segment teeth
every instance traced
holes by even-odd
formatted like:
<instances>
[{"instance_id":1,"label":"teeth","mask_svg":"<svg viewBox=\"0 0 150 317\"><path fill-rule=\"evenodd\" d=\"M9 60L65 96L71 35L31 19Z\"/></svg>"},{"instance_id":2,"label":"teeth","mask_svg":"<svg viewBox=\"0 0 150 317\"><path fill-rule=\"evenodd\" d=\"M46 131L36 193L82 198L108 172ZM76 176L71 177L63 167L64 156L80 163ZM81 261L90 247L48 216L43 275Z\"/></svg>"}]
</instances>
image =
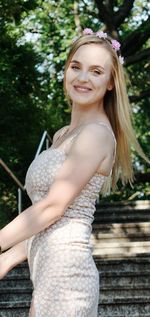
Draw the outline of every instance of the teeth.
<instances>
[{"instance_id":1,"label":"teeth","mask_svg":"<svg viewBox=\"0 0 150 317\"><path fill-rule=\"evenodd\" d=\"M89 91L91 89L80 87L74 87L77 89L83 91Z\"/></svg>"}]
</instances>

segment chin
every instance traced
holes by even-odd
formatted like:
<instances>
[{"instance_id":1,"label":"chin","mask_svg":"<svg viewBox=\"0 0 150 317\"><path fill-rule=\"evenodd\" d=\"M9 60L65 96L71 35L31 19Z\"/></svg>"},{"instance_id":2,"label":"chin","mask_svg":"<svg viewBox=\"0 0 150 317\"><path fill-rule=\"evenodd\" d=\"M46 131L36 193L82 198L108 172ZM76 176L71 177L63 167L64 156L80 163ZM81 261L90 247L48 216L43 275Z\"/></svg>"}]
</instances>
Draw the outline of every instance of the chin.
<instances>
[{"instance_id":1,"label":"chin","mask_svg":"<svg viewBox=\"0 0 150 317\"><path fill-rule=\"evenodd\" d=\"M93 101L89 101L89 98L87 97L81 97L77 98L77 97L70 96L71 99L73 103L76 103L82 105L88 105L92 103L93 103Z\"/></svg>"},{"instance_id":2,"label":"chin","mask_svg":"<svg viewBox=\"0 0 150 317\"><path fill-rule=\"evenodd\" d=\"M88 102L86 101L77 100L73 99L75 100L72 99L72 103L75 104L77 104L81 106L87 106L91 104L91 102L90 104L88 100Z\"/></svg>"}]
</instances>

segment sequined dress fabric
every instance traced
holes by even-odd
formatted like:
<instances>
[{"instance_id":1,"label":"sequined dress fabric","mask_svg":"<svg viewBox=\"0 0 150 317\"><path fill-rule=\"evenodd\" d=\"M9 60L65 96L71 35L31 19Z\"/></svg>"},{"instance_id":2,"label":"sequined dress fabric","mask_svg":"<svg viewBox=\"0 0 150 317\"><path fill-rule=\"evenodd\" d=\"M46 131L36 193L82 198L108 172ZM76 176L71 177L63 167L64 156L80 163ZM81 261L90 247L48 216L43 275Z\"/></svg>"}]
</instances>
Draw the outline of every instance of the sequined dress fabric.
<instances>
[{"instance_id":1,"label":"sequined dress fabric","mask_svg":"<svg viewBox=\"0 0 150 317\"><path fill-rule=\"evenodd\" d=\"M63 216L55 223L39 233L33 236L26 241L28 262L30 273L30 278L33 284L33 296L35 313L35 317L98 317L99 289L99 274L92 255L93 247L90 242L90 238L92 229L92 223L94 219L95 203L106 177L99 174L96 172L73 202L66 210ZM65 149L55 148L50 148L41 152L32 162L27 171L25 185L29 196L33 204L39 201L46 195L54 181L59 170L67 156ZM72 143L76 134L68 140Z\"/></svg>"}]
</instances>

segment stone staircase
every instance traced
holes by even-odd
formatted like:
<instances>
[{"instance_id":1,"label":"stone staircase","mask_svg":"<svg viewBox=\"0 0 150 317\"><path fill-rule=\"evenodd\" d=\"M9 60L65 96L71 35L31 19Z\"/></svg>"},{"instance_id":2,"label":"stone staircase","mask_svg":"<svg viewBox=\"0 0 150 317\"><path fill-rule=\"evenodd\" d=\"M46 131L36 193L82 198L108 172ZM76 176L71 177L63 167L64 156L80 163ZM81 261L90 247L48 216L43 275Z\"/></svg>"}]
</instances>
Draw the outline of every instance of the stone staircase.
<instances>
[{"instance_id":1,"label":"stone staircase","mask_svg":"<svg viewBox=\"0 0 150 317\"><path fill-rule=\"evenodd\" d=\"M116 203L111 205L105 204L98 206L95 215L95 220L93 224L93 233L91 238L91 242L93 245L93 255L98 269L100 273L100 290L99 313L99 317L150 317L150 202L146 201L136 201L138 202L126 203Z\"/></svg>"},{"instance_id":2,"label":"stone staircase","mask_svg":"<svg viewBox=\"0 0 150 317\"><path fill-rule=\"evenodd\" d=\"M150 317L150 201L138 201L136 202L128 202L108 204L104 203L97 206L91 239L91 243L93 246L93 256L97 267L100 273L100 289L99 312L99 317ZM32 286L26 261L9 272L5 278L0 281L0 317L28 317L28 313L31 299L32 290Z\"/></svg>"}]
</instances>

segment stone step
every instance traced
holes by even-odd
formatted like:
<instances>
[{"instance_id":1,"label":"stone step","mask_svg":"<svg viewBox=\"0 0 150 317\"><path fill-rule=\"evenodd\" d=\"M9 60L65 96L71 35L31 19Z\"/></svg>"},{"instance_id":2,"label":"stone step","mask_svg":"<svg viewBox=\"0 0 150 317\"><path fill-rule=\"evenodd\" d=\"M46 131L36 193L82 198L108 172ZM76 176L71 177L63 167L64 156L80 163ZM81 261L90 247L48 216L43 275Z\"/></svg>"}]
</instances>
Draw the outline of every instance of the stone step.
<instances>
[{"instance_id":1,"label":"stone step","mask_svg":"<svg viewBox=\"0 0 150 317\"><path fill-rule=\"evenodd\" d=\"M117 238L126 237L133 239L137 237L139 238L150 239L150 222L144 222L140 223L123 223L103 224L99 223L95 224L93 222L92 227L92 236L94 236L98 239L108 238L112 238L117 237Z\"/></svg>"},{"instance_id":2,"label":"stone step","mask_svg":"<svg viewBox=\"0 0 150 317\"><path fill-rule=\"evenodd\" d=\"M96 205L96 210L94 216L94 224L99 223L113 223L140 222L150 222L150 201L137 201L133 202L117 202L109 204L107 203L101 203Z\"/></svg>"},{"instance_id":3,"label":"stone step","mask_svg":"<svg viewBox=\"0 0 150 317\"><path fill-rule=\"evenodd\" d=\"M114 290L115 289L128 289L126 288L135 289L150 289L150 276L148 272L146 275L146 273L139 276L131 274L126 274L118 276L117 275L112 273L110 276L103 274L103 276L102 277L100 273L100 287Z\"/></svg>"},{"instance_id":4,"label":"stone step","mask_svg":"<svg viewBox=\"0 0 150 317\"><path fill-rule=\"evenodd\" d=\"M94 256L99 255L99 257L104 258L123 258L137 256L138 254L141 255L143 254L143 256L150 253L150 245L149 241L138 241L134 242L130 241L117 242L113 242L112 243L113 239L110 243L98 241L93 241L95 242L91 243L92 247L92 255Z\"/></svg>"},{"instance_id":5,"label":"stone step","mask_svg":"<svg viewBox=\"0 0 150 317\"><path fill-rule=\"evenodd\" d=\"M102 303L103 305L108 304L106 305L116 304L114 305L119 304L134 304L132 303L137 304L135 303L140 304L138 303L145 304L143 303L148 304L150 304L150 297L144 296L141 298L140 296L136 296L134 297L129 294L128 297L122 296L120 295L119 297L115 298L112 297L104 299L103 297L103 303L102 301L102 297L99 301L99 305L100 304Z\"/></svg>"},{"instance_id":6,"label":"stone step","mask_svg":"<svg viewBox=\"0 0 150 317\"><path fill-rule=\"evenodd\" d=\"M149 212L150 212L150 204L149 204L145 206L142 205L140 206L133 207L129 205L124 206L118 205L119 206L114 206L114 204L108 205L103 205L97 204L96 207L96 212L102 213L106 213L107 212L109 214L114 213L129 214L134 213L135 215L140 213L141 211L141 214L145 214Z\"/></svg>"},{"instance_id":7,"label":"stone step","mask_svg":"<svg viewBox=\"0 0 150 317\"><path fill-rule=\"evenodd\" d=\"M141 276L149 276L150 274L150 269L147 271L146 272L142 270L139 270L139 272L135 271L136 272L132 271L124 271L120 269L119 270L115 272L116 271L110 271L112 270L108 271L102 270L99 269L99 273L102 279L104 277L109 277L114 276L115 278L118 277L134 277L136 276L137 278L141 278Z\"/></svg>"},{"instance_id":8,"label":"stone step","mask_svg":"<svg viewBox=\"0 0 150 317\"><path fill-rule=\"evenodd\" d=\"M20 264L21 265L18 265L10 271L9 272L7 275L8 276L11 278L11 276L15 277L15 275L20 276L20 278L23 277L25 278L26 276L28 279L29 273L29 269L27 261L25 261L24 265Z\"/></svg>"},{"instance_id":9,"label":"stone step","mask_svg":"<svg viewBox=\"0 0 150 317\"><path fill-rule=\"evenodd\" d=\"M30 288L24 288L20 287L20 288L15 287L15 288L6 287L4 288L0 288L0 302L6 302L10 301L19 302L23 301L25 299L29 301L31 301L32 289Z\"/></svg>"},{"instance_id":10,"label":"stone step","mask_svg":"<svg viewBox=\"0 0 150 317\"><path fill-rule=\"evenodd\" d=\"M93 256L98 256L102 258L119 258L134 257L134 256L150 254L150 222L138 223L120 223L104 224L98 223L92 225L92 231L90 239L90 242L93 248Z\"/></svg>"},{"instance_id":11,"label":"stone step","mask_svg":"<svg viewBox=\"0 0 150 317\"><path fill-rule=\"evenodd\" d=\"M133 303L127 302L126 304L122 303L114 304L107 304L109 303L99 305L99 317L143 317L150 317L150 303Z\"/></svg>"},{"instance_id":12,"label":"stone step","mask_svg":"<svg viewBox=\"0 0 150 317\"><path fill-rule=\"evenodd\" d=\"M17 270L17 268L14 268L8 273L7 274L4 278L3 280L5 280L7 277L7 280L11 280L13 279L13 280L17 279L24 280L29 279L29 268L27 267L25 271L20 269L21 270ZM1 283L1 279L0 281Z\"/></svg>"},{"instance_id":13,"label":"stone step","mask_svg":"<svg viewBox=\"0 0 150 317\"><path fill-rule=\"evenodd\" d=\"M150 236L146 236L146 239L144 236L140 237L135 234L135 236L130 237L127 235L126 237L125 235L122 237L116 234L116 235L112 233L113 234L103 234L101 233L97 235L96 234L92 234L90 240L95 247L99 244L104 244L108 245L113 244L111 243L122 245L120 244L127 243L146 243L150 243Z\"/></svg>"},{"instance_id":14,"label":"stone step","mask_svg":"<svg viewBox=\"0 0 150 317\"><path fill-rule=\"evenodd\" d=\"M104 201L97 202L96 206L97 208L114 209L128 209L132 210L141 209L150 209L150 200L143 200L131 201L128 200L124 201L120 201L106 202L102 202Z\"/></svg>"},{"instance_id":15,"label":"stone step","mask_svg":"<svg viewBox=\"0 0 150 317\"><path fill-rule=\"evenodd\" d=\"M100 290L100 302L104 303L102 304L108 303L110 304L115 303L113 304L120 303L124 303L127 301L129 302L130 300L130 303L135 302L139 303L140 302L150 303L150 288L148 289L129 289L131 288L125 289L114 289L114 291L106 289L105 290L104 288Z\"/></svg>"},{"instance_id":16,"label":"stone step","mask_svg":"<svg viewBox=\"0 0 150 317\"><path fill-rule=\"evenodd\" d=\"M148 257L130 258L122 259L111 260L111 259L108 260L99 258L99 256L95 256L94 259L94 261L98 269L99 270L103 273L103 272L110 274L114 273L118 274L118 272L121 272L141 274L144 272L146 272L150 274L150 256Z\"/></svg>"},{"instance_id":17,"label":"stone step","mask_svg":"<svg viewBox=\"0 0 150 317\"><path fill-rule=\"evenodd\" d=\"M94 223L117 223L136 222L150 222L150 212L147 208L146 210L140 210L135 212L135 213L130 210L129 211L125 213L124 211L120 210L116 210L112 211L108 210L97 210L94 215Z\"/></svg>"},{"instance_id":18,"label":"stone step","mask_svg":"<svg viewBox=\"0 0 150 317\"><path fill-rule=\"evenodd\" d=\"M1 309L0 307L0 317L28 317L29 313L29 308L26 308L22 307L24 308L20 307L22 308L17 307L19 308L13 307L15 308L6 308L8 309L3 308Z\"/></svg>"},{"instance_id":19,"label":"stone step","mask_svg":"<svg viewBox=\"0 0 150 317\"><path fill-rule=\"evenodd\" d=\"M22 278L22 280L19 276L17 279L17 275L15 278L11 279L10 280L8 276L7 275L4 279L0 280L0 289L3 289L8 287L13 288L22 287L22 289L26 290L27 287L27 289L32 287L32 283L30 279L26 279Z\"/></svg>"},{"instance_id":20,"label":"stone step","mask_svg":"<svg viewBox=\"0 0 150 317\"><path fill-rule=\"evenodd\" d=\"M30 304L30 301L23 300L19 302L10 301L8 302L6 301L0 302L0 317L28 317Z\"/></svg>"}]
</instances>

